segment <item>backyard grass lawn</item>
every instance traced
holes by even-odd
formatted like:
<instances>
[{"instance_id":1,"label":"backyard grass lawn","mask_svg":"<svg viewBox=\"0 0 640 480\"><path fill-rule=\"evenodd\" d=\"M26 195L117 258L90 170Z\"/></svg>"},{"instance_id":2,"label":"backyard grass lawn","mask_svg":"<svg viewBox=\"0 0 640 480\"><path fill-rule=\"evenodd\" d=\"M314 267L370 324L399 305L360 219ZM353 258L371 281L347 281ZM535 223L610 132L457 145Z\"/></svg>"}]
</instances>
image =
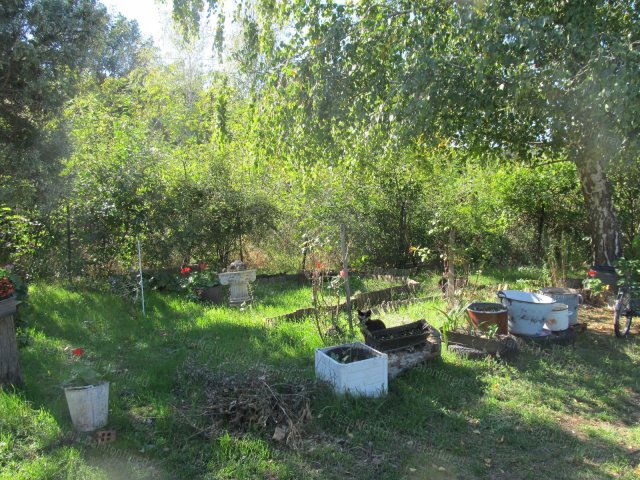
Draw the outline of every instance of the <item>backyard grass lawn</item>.
<instances>
[{"instance_id":1,"label":"backyard grass lawn","mask_svg":"<svg viewBox=\"0 0 640 480\"><path fill-rule=\"evenodd\" d=\"M265 368L289 382L314 378L313 349L322 346L312 321L267 325L265 318L299 308L302 294L296 286L260 286L257 306L246 311L209 307L173 296L154 294L148 297L146 318L132 304L103 293L76 292L60 287L39 285L32 288L29 304L23 312L29 335L19 353L26 384L23 390L0 393L0 478L134 479L138 478L379 479L521 479L560 478L575 479L638 478L640 474L640 333L636 324L629 339L619 340L612 334L610 309L585 308L579 315L590 322L588 332L579 335L575 347L525 351L513 360L466 360L445 352L441 360L413 370L390 382L388 395L382 399L338 398L319 388L311 404L312 418L305 424L302 445L295 451L272 440L273 430L251 428L242 433L221 429L214 435L199 434L179 412L200 386L195 382L185 385L185 365L249 376ZM90 363L111 382L109 427L118 431L116 442L95 447L73 431L61 386L77 364L70 350L84 348L82 360ZM417 303L384 318L389 324L424 318L438 328L443 320L433 307L442 304Z\"/></svg>"}]
</instances>

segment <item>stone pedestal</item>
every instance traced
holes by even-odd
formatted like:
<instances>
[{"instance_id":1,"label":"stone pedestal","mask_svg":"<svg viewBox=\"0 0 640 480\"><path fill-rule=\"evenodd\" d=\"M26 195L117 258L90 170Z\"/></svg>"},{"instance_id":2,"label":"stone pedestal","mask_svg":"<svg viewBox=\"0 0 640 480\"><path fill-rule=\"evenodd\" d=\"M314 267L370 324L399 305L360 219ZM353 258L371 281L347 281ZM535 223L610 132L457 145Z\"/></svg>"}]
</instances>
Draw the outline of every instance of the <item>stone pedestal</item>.
<instances>
[{"instance_id":1,"label":"stone pedestal","mask_svg":"<svg viewBox=\"0 0 640 480\"><path fill-rule=\"evenodd\" d=\"M219 280L222 285L229 285L230 289L230 294L229 303L232 307L251 302L252 298L249 289L249 283L255 281L256 277L256 270L243 270L239 271L236 271L220 273L218 275Z\"/></svg>"}]
</instances>

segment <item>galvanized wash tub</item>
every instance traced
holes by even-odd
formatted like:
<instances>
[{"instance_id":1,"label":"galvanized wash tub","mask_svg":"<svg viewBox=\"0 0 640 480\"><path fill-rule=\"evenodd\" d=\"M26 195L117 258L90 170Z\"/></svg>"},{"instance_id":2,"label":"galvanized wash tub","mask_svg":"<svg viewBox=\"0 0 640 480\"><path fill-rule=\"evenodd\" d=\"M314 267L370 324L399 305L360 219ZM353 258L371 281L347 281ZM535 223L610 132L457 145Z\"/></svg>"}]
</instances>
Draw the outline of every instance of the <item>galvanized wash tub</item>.
<instances>
[{"instance_id":1,"label":"galvanized wash tub","mask_svg":"<svg viewBox=\"0 0 640 480\"><path fill-rule=\"evenodd\" d=\"M542 294L551 297L557 302L566 304L568 306L569 318L569 325L574 325L577 323L578 315L578 306L584 301L578 290L574 289L566 288L549 287L538 290Z\"/></svg>"},{"instance_id":2,"label":"galvanized wash tub","mask_svg":"<svg viewBox=\"0 0 640 480\"><path fill-rule=\"evenodd\" d=\"M511 333L526 335L538 335L542 330L544 325L552 310L555 303L554 299L545 295L514 290L497 291L497 295L503 305L507 306L508 312L508 328Z\"/></svg>"}]
</instances>

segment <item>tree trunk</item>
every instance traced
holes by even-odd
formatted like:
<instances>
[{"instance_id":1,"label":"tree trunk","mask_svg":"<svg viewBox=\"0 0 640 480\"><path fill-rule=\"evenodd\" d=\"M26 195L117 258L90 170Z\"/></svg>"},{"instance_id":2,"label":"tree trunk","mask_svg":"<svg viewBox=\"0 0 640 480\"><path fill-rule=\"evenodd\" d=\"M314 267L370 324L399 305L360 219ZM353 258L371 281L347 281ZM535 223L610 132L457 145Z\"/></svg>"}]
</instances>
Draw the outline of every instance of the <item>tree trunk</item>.
<instances>
[{"instance_id":1,"label":"tree trunk","mask_svg":"<svg viewBox=\"0 0 640 480\"><path fill-rule=\"evenodd\" d=\"M399 268L405 267L406 261L405 263L406 255L408 250L407 233L407 202L404 200L401 201L399 216L398 235L398 257L395 265Z\"/></svg>"},{"instance_id":2,"label":"tree trunk","mask_svg":"<svg viewBox=\"0 0 640 480\"><path fill-rule=\"evenodd\" d=\"M581 181L581 187L587 210L591 231L593 263L597 265L610 265L622 255L622 250L619 225L612 201L612 188L606 176L603 165L601 160L587 152L575 161Z\"/></svg>"},{"instance_id":3,"label":"tree trunk","mask_svg":"<svg viewBox=\"0 0 640 480\"><path fill-rule=\"evenodd\" d=\"M23 381L19 364L18 353L14 324L13 315L7 315L0 318L0 385L21 385Z\"/></svg>"}]
</instances>

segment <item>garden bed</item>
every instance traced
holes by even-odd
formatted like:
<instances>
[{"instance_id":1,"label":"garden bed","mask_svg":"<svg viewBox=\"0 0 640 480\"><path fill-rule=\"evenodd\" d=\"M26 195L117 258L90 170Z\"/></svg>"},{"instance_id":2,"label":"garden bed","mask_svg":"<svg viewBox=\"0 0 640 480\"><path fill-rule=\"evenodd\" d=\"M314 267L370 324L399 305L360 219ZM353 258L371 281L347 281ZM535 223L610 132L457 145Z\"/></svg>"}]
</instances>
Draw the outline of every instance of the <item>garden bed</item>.
<instances>
[{"instance_id":1,"label":"garden bed","mask_svg":"<svg viewBox=\"0 0 640 480\"><path fill-rule=\"evenodd\" d=\"M421 284L410 279L404 277L403 284L369 292L361 292L351 297L352 309L363 308L388 302L396 301L399 298L412 296L421 289ZM315 307L309 306L281 315L266 319L271 325L280 321L298 321L311 316L315 314ZM337 305L319 308L320 312L334 312L337 308L342 311L346 311L347 305L345 301Z\"/></svg>"},{"instance_id":2,"label":"garden bed","mask_svg":"<svg viewBox=\"0 0 640 480\"><path fill-rule=\"evenodd\" d=\"M466 332L458 331L450 331L447 333L448 349L452 346L460 346L490 355L502 356L516 355L519 349L518 344L518 338L512 335L496 335L490 338L478 335L473 335Z\"/></svg>"}]
</instances>

